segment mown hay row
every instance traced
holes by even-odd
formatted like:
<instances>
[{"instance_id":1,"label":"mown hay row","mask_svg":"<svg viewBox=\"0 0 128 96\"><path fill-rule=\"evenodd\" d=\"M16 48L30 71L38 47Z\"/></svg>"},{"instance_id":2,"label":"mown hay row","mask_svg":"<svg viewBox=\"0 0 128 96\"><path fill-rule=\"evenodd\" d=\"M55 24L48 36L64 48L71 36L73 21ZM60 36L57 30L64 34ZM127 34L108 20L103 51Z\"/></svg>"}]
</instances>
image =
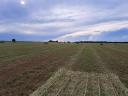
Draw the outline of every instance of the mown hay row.
<instances>
[{"instance_id":1,"label":"mown hay row","mask_svg":"<svg viewBox=\"0 0 128 96\"><path fill-rule=\"evenodd\" d=\"M128 90L120 80L119 77L113 74L110 74L109 77L110 82L112 82L113 86L116 88L117 92L118 95L121 96L128 96Z\"/></svg>"},{"instance_id":2,"label":"mown hay row","mask_svg":"<svg viewBox=\"0 0 128 96\"><path fill-rule=\"evenodd\" d=\"M47 90L48 92L48 90L54 83L58 81L60 77L61 77L66 73L65 70L66 69L59 69L46 83L40 87L35 91L31 94L29 95L32 96L42 96Z\"/></svg>"},{"instance_id":3,"label":"mown hay row","mask_svg":"<svg viewBox=\"0 0 128 96\"><path fill-rule=\"evenodd\" d=\"M128 89L124 86L116 75L109 73L111 74L92 73L83 72L75 71L70 71L63 68L64 69L61 69L52 76L44 85L39 88L32 94L29 96L128 96L127 92Z\"/></svg>"}]
</instances>

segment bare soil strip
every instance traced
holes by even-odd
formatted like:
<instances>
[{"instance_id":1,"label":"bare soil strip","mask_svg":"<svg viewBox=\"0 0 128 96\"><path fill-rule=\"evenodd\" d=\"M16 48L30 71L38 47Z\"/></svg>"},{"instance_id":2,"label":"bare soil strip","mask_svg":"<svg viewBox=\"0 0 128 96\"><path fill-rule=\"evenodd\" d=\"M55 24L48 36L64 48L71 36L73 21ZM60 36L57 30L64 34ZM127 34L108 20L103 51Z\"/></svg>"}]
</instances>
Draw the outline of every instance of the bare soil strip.
<instances>
[{"instance_id":1,"label":"bare soil strip","mask_svg":"<svg viewBox=\"0 0 128 96\"><path fill-rule=\"evenodd\" d=\"M81 72L77 71L73 71L67 70L63 68L64 69L61 69L57 72L43 85L30 95L31 96L128 96L128 89L123 85L118 77L119 76L117 76L113 74L109 74L93 73Z\"/></svg>"}]
</instances>

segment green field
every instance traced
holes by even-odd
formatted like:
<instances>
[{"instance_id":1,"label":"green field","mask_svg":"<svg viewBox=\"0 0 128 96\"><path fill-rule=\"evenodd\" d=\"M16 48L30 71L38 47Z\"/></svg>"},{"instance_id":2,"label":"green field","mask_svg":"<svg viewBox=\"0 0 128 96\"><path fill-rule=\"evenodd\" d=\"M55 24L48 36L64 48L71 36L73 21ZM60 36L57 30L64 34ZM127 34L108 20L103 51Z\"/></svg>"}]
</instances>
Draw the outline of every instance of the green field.
<instances>
[{"instance_id":1,"label":"green field","mask_svg":"<svg viewBox=\"0 0 128 96\"><path fill-rule=\"evenodd\" d=\"M6 43L0 44L0 96L27 96L37 89L39 87L45 83L53 74L59 70L59 69L64 68L71 71L76 72L98 73L101 74L111 73L117 75L123 84L128 88L128 44L107 44L101 45L97 43L91 44L77 44L73 43L65 44L50 43L46 44L42 43L25 43L20 42L22 43Z\"/></svg>"}]
</instances>

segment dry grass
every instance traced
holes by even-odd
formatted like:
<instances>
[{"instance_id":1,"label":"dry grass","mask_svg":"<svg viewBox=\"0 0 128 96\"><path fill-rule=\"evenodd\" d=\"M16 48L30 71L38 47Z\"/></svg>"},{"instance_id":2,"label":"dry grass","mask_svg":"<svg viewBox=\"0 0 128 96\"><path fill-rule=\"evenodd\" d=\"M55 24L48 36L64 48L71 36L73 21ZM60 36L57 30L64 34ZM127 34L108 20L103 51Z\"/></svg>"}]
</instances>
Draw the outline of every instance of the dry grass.
<instances>
[{"instance_id":1,"label":"dry grass","mask_svg":"<svg viewBox=\"0 0 128 96\"><path fill-rule=\"evenodd\" d=\"M82 72L74 71L70 71L65 69L61 69L53 75L44 85L39 88L32 94L29 96L128 96L128 90L121 82L118 77L114 74L109 74L91 73Z\"/></svg>"},{"instance_id":2,"label":"dry grass","mask_svg":"<svg viewBox=\"0 0 128 96\"><path fill-rule=\"evenodd\" d=\"M58 44L28 43L18 43L14 44L0 44L0 96L29 96L34 90L35 96L40 96L41 94L47 96L62 96L66 95L79 96L93 96L95 93L95 96L128 96L127 94L128 80L128 44L104 44L102 47L98 44ZM35 91L37 88L40 90ZM61 69L58 71L56 70ZM44 85L41 87L39 86Z\"/></svg>"}]
</instances>

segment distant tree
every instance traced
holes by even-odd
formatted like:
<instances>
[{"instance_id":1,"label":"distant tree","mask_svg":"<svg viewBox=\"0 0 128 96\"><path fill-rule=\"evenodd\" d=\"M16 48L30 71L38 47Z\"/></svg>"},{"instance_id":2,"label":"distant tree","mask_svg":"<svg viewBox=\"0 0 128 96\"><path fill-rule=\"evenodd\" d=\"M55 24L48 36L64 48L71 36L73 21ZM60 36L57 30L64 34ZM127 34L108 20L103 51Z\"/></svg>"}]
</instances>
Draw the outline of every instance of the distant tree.
<instances>
[{"instance_id":1,"label":"distant tree","mask_svg":"<svg viewBox=\"0 0 128 96\"><path fill-rule=\"evenodd\" d=\"M58 41L49 40L48 42L58 43L60 41L56 40Z\"/></svg>"},{"instance_id":2,"label":"distant tree","mask_svg":"<svg viewBox=\"0 0 128 96\"><path fill-rule=\"evenodd\" d=\"M58 43L60 41L56 40L58 41L54 41Z\"/></svg>"},{"instance_id":3,"label":"distant tree","mask_svg":"<svg viewBox=\"0 0 128 96\"><path fill-rule=\"evenodd\" d=\"M50 42L54 42L51 40L47 41Z\"/></svg>"},{"instance_id":4,"label":"distant tree","mask_svg":"<svg viewBox=\"0 0 128 96\"><path fill-rule=\"evenodd\" d=\"M12 39L12 42L15 43L16 41L16 39Z\"/></svg>"},{"instance_id":5,"label":"distant tree","mask_svg":"<svg viewBox=\"0 0 128 96\"><path fill-rule=\"evenodd\" d=\"M72 43L69 41L67 41L67 43Z\"/></svg>"},{"instance_id":6,"label":"distant tree","mask_svg":"<svg viewBox=\"0 0 128 96\"><path fill-rule=\"evenodd\" d=\"M0 41L0 43L5 43L5 41Z\"/></svg>"}]
</instances>

